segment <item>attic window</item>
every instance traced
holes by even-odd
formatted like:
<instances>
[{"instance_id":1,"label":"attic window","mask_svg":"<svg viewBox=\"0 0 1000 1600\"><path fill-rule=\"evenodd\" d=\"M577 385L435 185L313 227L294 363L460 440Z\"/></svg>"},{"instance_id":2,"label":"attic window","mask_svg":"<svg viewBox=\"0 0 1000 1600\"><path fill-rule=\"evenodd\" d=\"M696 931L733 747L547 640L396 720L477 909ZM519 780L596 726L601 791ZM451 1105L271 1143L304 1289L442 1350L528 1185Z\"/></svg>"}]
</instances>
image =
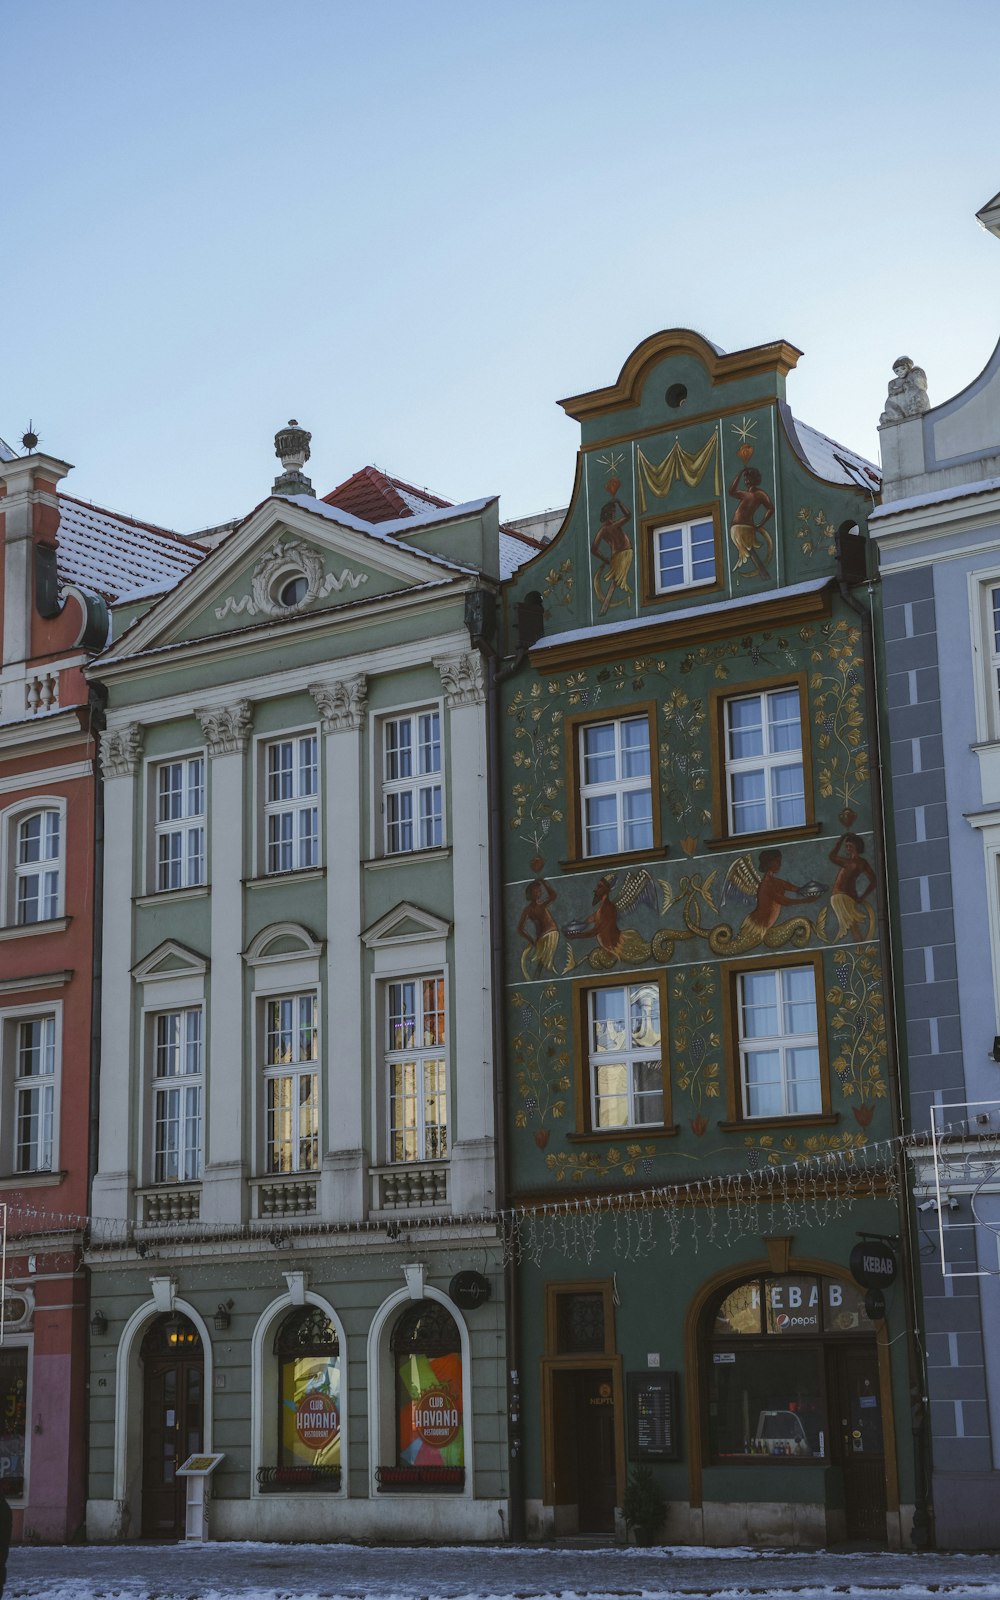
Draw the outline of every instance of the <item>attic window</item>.
<instances>
[{"instance_id":1,"label":"attic window","mask_svg":"<svg viewBox=\"0 0 1000 1600\"><path fill-rule=\"evenodd\" d=\"M308 579L304 574L298 573L290 577L279 580L275 587L276 592L275 597L282 607L290 608L300 605L305 601L308 591Z\"/></svg>"},{"instance_id":2,"label":"attic window","mask_svg":"<svg viewBox=\"0 0 1000 1600\"><path fill-rule=\"evenodd\" d=\"M674 383L667 390L665 396L666 404L673 409L678 409L683 406L688 394L687 387L682 383Z\"/></svg>"}]
</instances>

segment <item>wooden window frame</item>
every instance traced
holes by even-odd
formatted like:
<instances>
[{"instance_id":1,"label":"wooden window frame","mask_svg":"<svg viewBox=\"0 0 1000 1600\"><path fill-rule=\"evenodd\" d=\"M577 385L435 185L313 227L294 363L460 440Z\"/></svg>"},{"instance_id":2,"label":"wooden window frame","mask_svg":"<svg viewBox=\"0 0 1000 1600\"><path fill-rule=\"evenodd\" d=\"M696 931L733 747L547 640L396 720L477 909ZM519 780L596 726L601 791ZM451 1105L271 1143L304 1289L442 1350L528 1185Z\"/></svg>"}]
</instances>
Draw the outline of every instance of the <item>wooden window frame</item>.
<instances>
[{"instance_id":1,"label":"wooden window frame","mask_svg":"<svg viewBox=\"0 0 1000 1600\"><path fill-rule=\"evenodd\" d=\"M722 1130L746 1132L761 1129L836 1125L841 1118L832 1108L829 1049L826 1016L822 952L806 952L768 953L764 957L731 961L722 965L722 977L725 993L724 1018L724 1058L730 1065L727 1081L727 1120L718 1124ZM817 1041L820 1064L821 1112L774 1117L748 1117L745 1107L740 1055L739 978L742 973L808 966L813 969L816 995Z\"/></svg>"},{"instance_id":2,"label":"wooden window frame","mask_svg":"<svg viewBox=\"0 0 1000 1600\"><path fill-rule=\"evenodd\" d=\"M614 1317L614 1285L612 1279L599 1279L548 1282L545 1286L544 1350L546 1358L570 1365L601 1365L616 1354L616 1337ZM560 1352L558 1345L558 1301L561 1296L580 1294L594 1295L598 1293L602 1295L604 1322L604 1350L589 1352Z\"/></svg>"},{"instance_id":3,"label":"wooden window frame","mask_svg":"<svg viewBox=\"0 0 1000 1600\"><path fill-rule=\"evenodd\" d=\"M574 983L572 1004L574 1099L576 1132L567 1135L568 1142L593 1141L617 1141L675 1136L679 1130L673 1121L672 1088L668 1041L667 975L663 969L647 973L611 974ZM592 1122L592 1093L589 1042L589 995L598 989L628 987L644 983L655 983L659 989L660 1001L661 1064L663 1087L663 1122L659 1124L638 1124L609 1129L594 1129Z\"/></svg>"},{"instance_id":4,"label":"wooden window frame","mask_svg":"<svg viewBox=\"0 0 1000 1600\"><path fill-rule=\"evenodd\" d=\"M649 700L620 707L607 707L598 712L593 709L564 718L565 762L570 799L567 809L567 831L568 857L559 864L565 870L583 870L629 864L667 853L662 838L657 707L656 701ZM603 855L587 855L584 851L585 828L583 819L582 786L581 733L586 726L630 720L645 715L649 725L650 747L650 776L653 846L633 851L619 851Z\"/></svg>"},{"instance_id":5,"label":"wooden window frame","mask_svg":"<svg viewBox=\"0 0 1000 1600\"><path fill-rule=\"evenodd\" d=\"M710 690L710 751L714 837L704 842L707 849L752 849L756 846L817 835L822 827L815 817L812 759L806 672L792 672L737 685L731 684ZM799 696L805 817L804 823L750 833L735 833L730 830L728 772L726 740L726 706L729 701L768 693L783 688L797 688Z\"/></svg>"},{"instance_id":6,"label":"wooden window frame","mask_svg":"<svg viewBox=\"0 0 1000 1600\"><path fill-rule=\"evenodd\" d=\"M681 509L674 517L663 513L643 518L640 523L640 599L643 606L659 604L687 596L713 595L723 590L725 585L724 556L722 538L722 521L718 501L710 504ZM713 527L715 562L715 578L710 582L684 584L665 590L658 590L656 582L655 540L658 532L677 527L690 527L694 522L711 520Z\"/></svg>"}]
</instances>

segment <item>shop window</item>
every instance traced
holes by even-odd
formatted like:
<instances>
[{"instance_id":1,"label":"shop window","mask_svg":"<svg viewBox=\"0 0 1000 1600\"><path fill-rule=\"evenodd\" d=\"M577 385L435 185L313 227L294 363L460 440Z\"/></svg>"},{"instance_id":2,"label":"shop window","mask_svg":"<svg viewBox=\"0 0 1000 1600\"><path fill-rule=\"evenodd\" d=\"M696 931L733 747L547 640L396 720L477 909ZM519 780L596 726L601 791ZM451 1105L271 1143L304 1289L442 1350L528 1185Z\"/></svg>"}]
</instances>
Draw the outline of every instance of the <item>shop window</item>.
<instances>
[{"instance_id":1,"label":"shop window","mask_svg":"<svg viewBox=\"0 0 1000 1600\"><path fill-rule=\"evenodd\" d=\"M23 1346L8 1346L0 1349L0 1493L9 1499L18 1500L23 1498L25 1491L26 1411L28 1372L28 1348Z\"/></svg>"},{"instance_id":2,"label":"shop window","mask_svg":"<svg viewBox=\"0 0 1000 1600\"><path fill-rule=\"evenodd\" d=\"M262 1491L339 1489L342 1464L341 1444L342 1372L338 1334L331 1321L319 1307L308 1306L291 1311L281 1322L274 1340L274 1356L277 1367L277 1463L259 1468L257 1478Z\"/></svg>"},{"instance_id":3,"label":"shop window","mask_svg":"<svg viewBox=\"0 0 1000 1600\"><path fill-rule=\"evenodd\" d=\"M719 1462L788 1457L801 1462L823 1463L837 1456L830 1434L831 1409L828 1397L831 1349L838 1349L841 1338L875 1333L864 1309L864 1293L851 1283L816 1275L787 1275L753 1279L731 1289L716 1304L710 1318L706 1356L708 1432L712 1459ZM881 1428L876 1397L872 1396L870 1428ZM863 1416L852 1448L858 1450L866 1422Z\"/></svg>"},{"instance_id":4,"label":"shop window","mask_svg":"<svg viewBox=\"0 0 1000 1600\"><path fill-rule=\"evenodd\" d=\"M399 1316L389 1340L395 1380L395 1464L378 1468L378 1478L381 1489L462 1489L465 1477L462 1356L460 1332L454 1319L440 1302L428 1299L415 1302Z\"/></svg>"}]
</instances>

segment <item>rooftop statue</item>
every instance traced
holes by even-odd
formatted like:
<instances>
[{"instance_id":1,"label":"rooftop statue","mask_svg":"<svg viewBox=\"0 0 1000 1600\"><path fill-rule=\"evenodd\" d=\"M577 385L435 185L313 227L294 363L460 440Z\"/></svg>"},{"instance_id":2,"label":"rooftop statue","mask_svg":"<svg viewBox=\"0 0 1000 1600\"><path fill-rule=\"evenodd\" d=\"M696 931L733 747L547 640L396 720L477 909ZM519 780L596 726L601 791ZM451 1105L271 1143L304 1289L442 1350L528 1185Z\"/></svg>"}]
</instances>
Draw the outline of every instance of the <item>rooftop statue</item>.
<instances>
[{"instance_id":1,"label":"rooftop statue","mask_svg":"<svg viewBox=\"0 0 1000 1600\"><path fill-rule=\"evenodd\" d=\"M897 359L893 364L894 378L890 381L885 406L879 420L879 426L899 422L908 418L921 415L929 409L926 372L906 356Z\"/></svg>"}]
</instances>

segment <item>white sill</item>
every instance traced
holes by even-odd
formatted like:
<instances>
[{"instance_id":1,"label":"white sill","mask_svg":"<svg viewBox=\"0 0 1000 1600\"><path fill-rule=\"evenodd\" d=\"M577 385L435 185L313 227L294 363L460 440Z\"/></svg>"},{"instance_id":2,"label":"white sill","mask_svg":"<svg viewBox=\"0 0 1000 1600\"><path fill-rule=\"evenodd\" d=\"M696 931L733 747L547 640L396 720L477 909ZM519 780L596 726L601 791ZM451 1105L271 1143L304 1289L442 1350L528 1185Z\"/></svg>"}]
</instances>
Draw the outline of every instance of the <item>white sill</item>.
<instances>
[{"instance_id":1,"label":"white sill","mask_svg":"<svg viewBox=\"0 0 1000 1600\"><path fill-rule=\"evenodd\" d=\"M146 907L167 902L171 902L207 897L210 892L210 885L196 885L183 888L158 891L148 894L134 897L133 902L136 906Z\"/></svg>"},{"instance_id":2,"label":"white sill","mask_svg":"<svg viewBox=\"0 0 1000 1600\"><path fill-rule=\"evenodd\" d=\"M385 869L402 864L412 864L429 861L437 861L449 859L452 853L452 846L442 846L407 852L400 852L368 859L361 862L364 867L373 870Z\"/></svg>"},{"instance_id":3,"label":"white sill","mask_svg":"<svg viewBox=\"0 0 1000 1600\"><path fill-rule=\"evenodd\" d=\"M68 916L30 923L20 924L0 928L0 940L5 940L36 935L42 935L62 932L66 930L70 924L72 918Z\"/></svg>"},{"instance_id":4,"label":"white sill","mask_svg":"<svg viewBox=\"0 0 1000 1600\"><path fill-rule=\"evenodd\" d=\"M279 885L295 882L315 881L324 878L326 874L325 867L320 866L266 874L242 880L244 887L251 888L268 885Z\"/></svg>"},{"instance_id":5,"label":"white sill","mask_svg":"<svg viewBox=\"0 0 1000 1600\"><path fill-rule=\"evenodd\" d=\"M44 1170L15 1174L0 1174L0 1190L6 1190L10 1188L59 1186L69 1174L66 1170Z\"/></svg>"}]
</instances>

